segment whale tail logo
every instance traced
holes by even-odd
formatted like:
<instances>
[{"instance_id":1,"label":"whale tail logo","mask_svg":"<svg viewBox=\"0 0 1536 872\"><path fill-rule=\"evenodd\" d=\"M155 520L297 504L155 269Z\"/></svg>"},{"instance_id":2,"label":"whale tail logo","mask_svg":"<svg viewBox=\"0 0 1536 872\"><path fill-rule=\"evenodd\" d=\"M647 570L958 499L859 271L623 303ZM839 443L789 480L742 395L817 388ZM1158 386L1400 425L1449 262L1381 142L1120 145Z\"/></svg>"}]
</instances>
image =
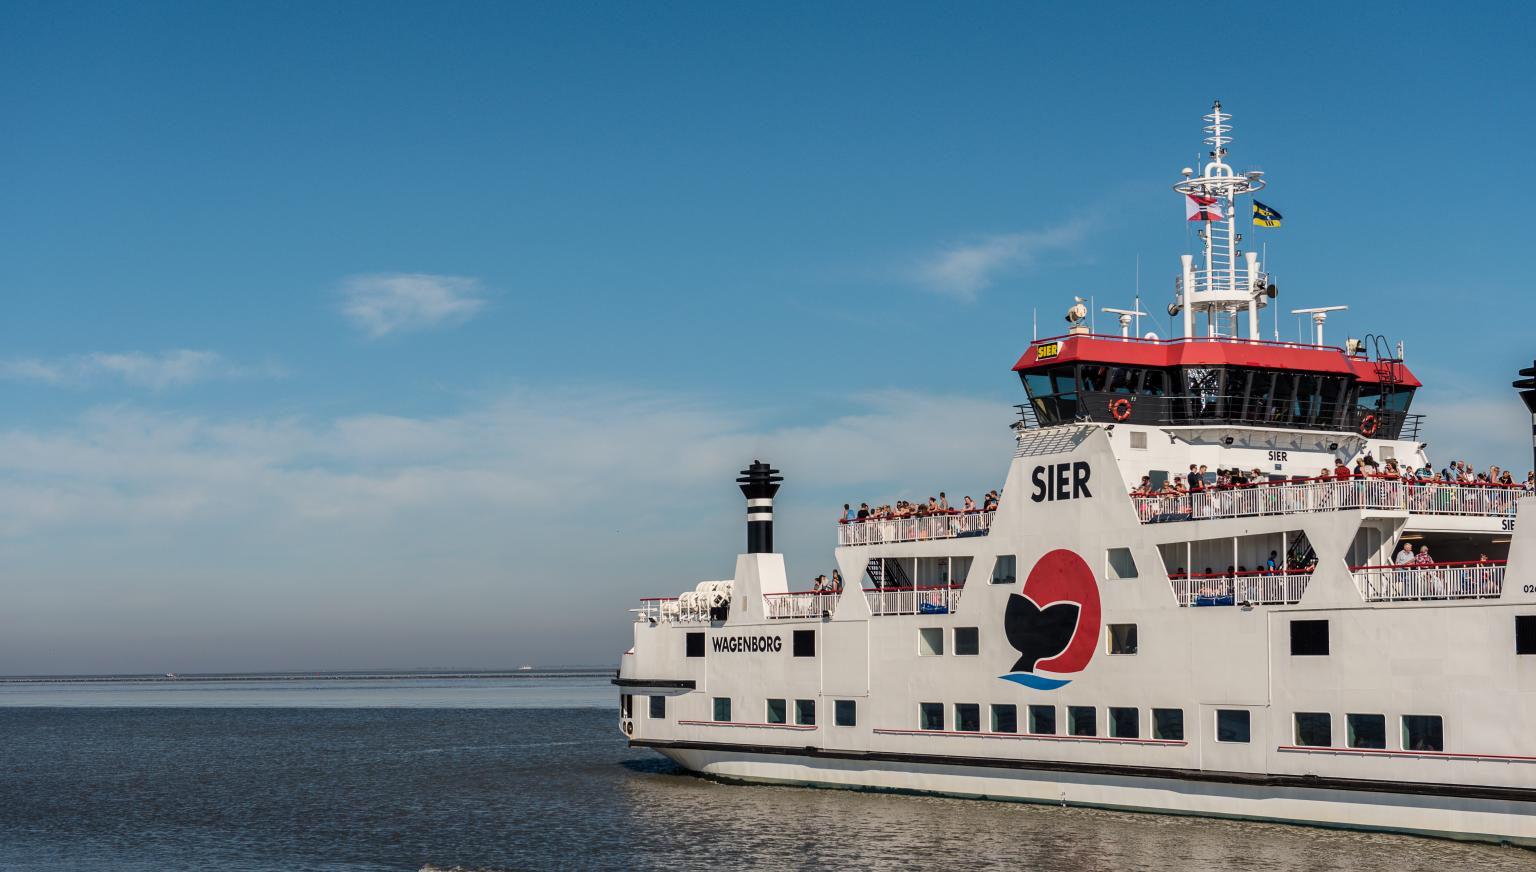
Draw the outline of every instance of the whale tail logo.
<instances>
[{"instance_id":1,"label":"whale tail logo","mask_svg":"<svg viewBox=\"0 0 1536 872\"><path fill-rule=\"evenodd\" d=\"M1085 669L1097 646L1101 611L1096 580L1089 566L1075 552L1059 549L1043 555L1028 574L1021 593L1010 595L1004 618L1005 634L1010 644L1020 655L1009 673L1000 677L1038 690L1052 690L1070 683L1070 676Z\"/></svg>"}]
</instances>

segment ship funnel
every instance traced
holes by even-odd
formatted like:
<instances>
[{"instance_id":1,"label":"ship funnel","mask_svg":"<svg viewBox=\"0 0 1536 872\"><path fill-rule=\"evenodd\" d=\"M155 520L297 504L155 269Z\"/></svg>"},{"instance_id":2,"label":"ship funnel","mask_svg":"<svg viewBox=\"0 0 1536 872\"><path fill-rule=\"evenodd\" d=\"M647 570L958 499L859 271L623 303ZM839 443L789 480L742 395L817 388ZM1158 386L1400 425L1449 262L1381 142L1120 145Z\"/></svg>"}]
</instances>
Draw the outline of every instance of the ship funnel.
<instances>
[{"instance_id":1,"label":"ship funnel","mask_svg":"<svg viewBox=\"0 0 1536 872\"><path fill-rule=\"evenodd\" d=\"M773 499L783 479L769 464L755 460L750 466L741 472L737 482L747 502L747 554L773 553Z\"/></svg>"}]
</instances>

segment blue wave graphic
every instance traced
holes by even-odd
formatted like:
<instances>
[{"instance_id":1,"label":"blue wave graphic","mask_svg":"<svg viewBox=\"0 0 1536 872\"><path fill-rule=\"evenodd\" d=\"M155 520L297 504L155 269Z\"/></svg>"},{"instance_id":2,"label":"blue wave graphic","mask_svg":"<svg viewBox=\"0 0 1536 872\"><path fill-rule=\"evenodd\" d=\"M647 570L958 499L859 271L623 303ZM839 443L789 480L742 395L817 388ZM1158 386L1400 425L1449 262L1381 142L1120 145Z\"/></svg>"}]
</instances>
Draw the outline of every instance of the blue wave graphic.
<instances>
[{"instance_id":1,"label":"blue wave graphic","mask_svg":"<svg viewBox=\"0 0 1536 872\"><path fill-rule=\"evenodd\" d=\"M1018 672L1000 676L1000 678L1018 683L1034 689L1043 690L1053 690L1069 684L1070 680L1046 678L1025 672Z\"/></svg>"}]
</instances>

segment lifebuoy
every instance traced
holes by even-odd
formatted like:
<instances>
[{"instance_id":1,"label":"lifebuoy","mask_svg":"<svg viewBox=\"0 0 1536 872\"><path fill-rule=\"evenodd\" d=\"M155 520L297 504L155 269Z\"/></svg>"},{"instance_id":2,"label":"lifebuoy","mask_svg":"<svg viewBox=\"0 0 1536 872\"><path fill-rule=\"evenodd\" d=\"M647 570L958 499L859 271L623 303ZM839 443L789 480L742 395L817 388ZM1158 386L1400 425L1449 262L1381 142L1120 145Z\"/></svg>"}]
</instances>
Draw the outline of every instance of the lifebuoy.
<instances>
[{"instance_id":1,"label":"lifebuoy","mask_svg":"<svg viewBox=\"0 0 1536 872\"><path fill-rule=\"evenodd\" d=\"M1368 438L1374 436L1378 429L1379 425L1377 417L1373 414L1367 414L1360 420L1359 429L1360 434Z\"/></svg>"},{"instance_id":2,"label":"lifebuoy","mask_svg":"<svg viewBox=\"0 0 1536 872\"><path fill-rule=\"evenodd\" d=\"M1127 398L1118 398L1109 402L1109 410L1113 418L1117 421L1125 421L1130 417L1132 409L1132 404Z\"/></svg>"}]
</instances>

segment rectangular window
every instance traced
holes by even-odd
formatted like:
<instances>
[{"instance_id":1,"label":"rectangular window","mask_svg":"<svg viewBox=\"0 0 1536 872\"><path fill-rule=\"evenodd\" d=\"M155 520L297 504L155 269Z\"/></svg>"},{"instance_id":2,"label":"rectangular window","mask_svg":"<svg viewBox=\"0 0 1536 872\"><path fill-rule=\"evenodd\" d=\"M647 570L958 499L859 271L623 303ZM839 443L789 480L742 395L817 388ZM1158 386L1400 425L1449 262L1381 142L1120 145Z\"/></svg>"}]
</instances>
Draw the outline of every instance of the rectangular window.
<instances>
[{"instance_id":1,"label":"rectangular window","mask_svg":"<svg viewBox=\"0 0 1536 872\"><path fill-rule=\"evenodd\" d=\"M1029 725L1029 733L1040 735L1053 735L1057 734L1056 715L1054 706L1048 705L1030 705L1028 709Z\"/></svg>"},{"instance_id":2,"label":"rectangular window","mask_svg":"<svg viewBox=\"0 0 1536 872\"><path fill-rule=\"evenodd\" d=\"M1012 584L1016 582L1016 555L999 555L995 561L991 579L991 583L998 584Z\"/></svg>"},{"instance_id":3,"label":"rectangular window","mask_svg":"<svg viewBox=\"0 0 1536 872\"><path fill-rule=\"evenodd\" d=\"M852 727L856 725L856 700L836 700L834 707L835 725L841 727Z\"/></svg>"},{"instance_id":4,"label":"rectangular window","mask_svg":"<svg viewBox=\"0 0 1536 872\"><path fill-rule=\"evenodd\" d=\"M1536 655L1536 615L1520 615L1515 617L1516 655Z\"/></svg>"},{"instance_id":5,"label":"rectangular window","mask_svg":"<svg viewBox=\"0 0 1536 872\"><path fill-rule=\"evenodd\" d=\"M814 630L797 630L793 632L792 647L794 657L816 657L816 634Z\"/></svg>"},{"instance_id":6,"label":"rectangular window","mask_svg":"<svg viewBox=\"0 0 1536 872\"><path fill-rule=\"evenodd\" d=\"M920 716L919 725L922 730L944 730L944 707L942 703L934 703L926 702L920 704Z\"/></svg>"},{"instance_id":7,"label":"rectangular window","mask_svg":"<svg viewBox=\"0 0 1536 872\"><path fill-rule=\"evenodd\" d=\"M1347 714L1347 745L1352 748L1373 749L1386 749L1385 716L1380 714Z\"/></svg>"},{"instance_id":8,"label":"rectangular window","mask_svg":"<svg viewBox=\"0 0 1536 872\"><path fill-rule=\"evenodd\" d=\"M1216 714L1217 724L1217 742L1246 743L1251 741L1250 720L1250 712L1243 710L1218 710Z\"/></svg>"},{"instance_id":9,"label":"rectangular window","mask_svg":"<svg viewBox=\"0 0 1536 872\"><path fill-rule=\"evenodd\" d=\"M713 719L718 722L727 722L731 721L731 698L717 697L713 699Z\"/></svg>"},{"instance_id":10,"label":"rectangular window","mask_svg":"<svg viewBox=\"0 0 1536 872\"><path fill-rule=\"evenodd\" d=\"M1110 734L1114 738L1139 738L1139 709L1130 707L1110 707L1108 711Z\"/></svg>"},{"instance_id":11,"label":"rectangular window","mask_svg":"<svg viewBox=\"0 0 1536 872\"><path fill-rule=\"evenodd\" d=\"M954 630L954 652L956 656L967 655L979 655L979 645L978 628L972 627L961 627Z\"/></svg>"},{"instance_id":12,"label":"rectangular window","mask_svg":"<svg viewBox=\"0 0 1536 872\"><path fill-rule=\"evenodd\" d=\"M787 704L785 699L768 699L766 702L766 718L765 722L769 724L787 724Z\"/></svg>"},{"instance_id":13,"label":"rectangular window","mask_svg":"<svg viewBox=\"0 0 1536 872\"><path fill-rule=\"evenodd\" d=\"M1073 706L1068 706L1068 720L1069 734L1073 736L1093 736L1097 735L1096 718L1096 711L1095 707Z\"/></svg>"},{"instance_id":14,"label":"rectangular window","mask_svg":"<svg viewBox=\"0 0 1536 872\"><path fill-rule=\"evenodd\" d=\"M655 720L664 720L666 717L666 696L649 696L649 718Z\"/></svg>"},{"instance_id":15,"label":"rectangular window","mask_svg":"<svg viewBox=\"0 0 1536 872\"><path fill-rule=\"evenodd\" d=\"M993 704L991 708L991 731L997 733L1017 733L1017 710L1014 704Z\"/></svg>"},{"instance_id":16,"label":"rectangular window","mask_svg":"<svg viewBox=\"0 0 1536 872\"><path fill-rule=\"evenodd\" d=\"M979 704L969 703L958 703L954 705L955 713L955 731L980 732L980 709Z\"/></svg>"},{"instance_id":17,"label":"rectangular window","mask_svg":"<svg viewBox=\"0 0 1536 872\"><path fill-rule=\"evenodd\" d=\"M1132 431L1130 434L1130 448L1144 450L1147 448L1147 433L1144 431Z\"/></svg>"},{"instance_id":18,"label":"rectangular window","mask_svg":"<svg viewBox=\"0 0 1536 872\"><path fill-rule=\"evenodd\" d=\"M1162 740L1175 741L1184 741L1184 714L1182 709L1152 709L1153 723L1153 738Z\"/></svg>"},{"instance_id":19,"label":"rectangular window","mask_svg":"<svg viewBox=\"0 0 1536 872\"><path fill-rule=\"evenodd\" d=\"M621 694L621 717L628 719L632 717L632 708L633 698L631 694Z\"/></svg>"},{"instance_id":20,"label":"rectangular window","mask_svg":"<svg viewBox=\"0 0 1536 872\"><path fill-rule=\"evenodd\" d=\"M1137 624L1132 624L1107 624L1108 652L1114 655L1133 655L1137 653Z\"/></svg>"},{"instance_id":21,"label":"rectangular window","mask_svg":"<svg viewBox=\"0 0 1536 872\"><path fill-rule=\"evenodd\" d=\"M1329 654L1329 629L1327 620L1292 620L1290 624L1290 632L1291 654L1298 656L1325 656Z\"/></svg>"},{"instance_id":22,"label":"rectangular window","mask_svg":"<svg viewBox=\"0 0 1536 872\"><path fill-rule=\"evenodd\" d=\"M944 654L944 629L940 627L919 628L919 655L924 656L940 656Z\"/></svg>"},{"instance_id":23,"label":"rectangular window","mask_svg":"<svg viewBox=\"0 0 1536 872\"><path fill-rule=\"evenodd\" d=\"M1129 548L1109 548L1106 553L1107 577L1111 579L1133 579L1139 577L1136 565Z\"/></svg>"},{"instance_id":24,"label":"rectangular window","mask_svg":"<svg viewBox=\"0 0 1536 872\"><path fill-rule=\"evenodd\" d=\"M1313 713L1299 712L1294 715L1295 725L1295 742L1297 746L1318 747L1331 747L1331 716L1327 713Z\"/></svg>"},{"instance_id":25,"label":"rectangular window","mask_svg":"<svg viewBox=\"0 0 1536 872\"><path fill-rule=\"evenodd\" d=\"M1403 751L1419 751L1440 752L1444 751L1443 724L1441 716L1431 715L1404 715L1402 719L1403 733Z\"/></svg>"},{"instance_id":26,"label":"rectangular window","mask_svg":"<svg viewBox=\"0 0 1536 872\"><path fill-rule=\"evenodd\" d=\"M705 632L688 632L685 638L685 656L689 658L701 658L705 656Z\"/></svg>"},{"instance_id":27,"label":"rectangular window","mask_svg":"<svg viewBox=\"0 0 1536 872\"><path fill-rule=\"evenodd\" d=\"M797 725L806 726L814 726L816 722L816 703L814 699L796 699L795 704L795 721Z\"/></svg>"}]
</instances>

